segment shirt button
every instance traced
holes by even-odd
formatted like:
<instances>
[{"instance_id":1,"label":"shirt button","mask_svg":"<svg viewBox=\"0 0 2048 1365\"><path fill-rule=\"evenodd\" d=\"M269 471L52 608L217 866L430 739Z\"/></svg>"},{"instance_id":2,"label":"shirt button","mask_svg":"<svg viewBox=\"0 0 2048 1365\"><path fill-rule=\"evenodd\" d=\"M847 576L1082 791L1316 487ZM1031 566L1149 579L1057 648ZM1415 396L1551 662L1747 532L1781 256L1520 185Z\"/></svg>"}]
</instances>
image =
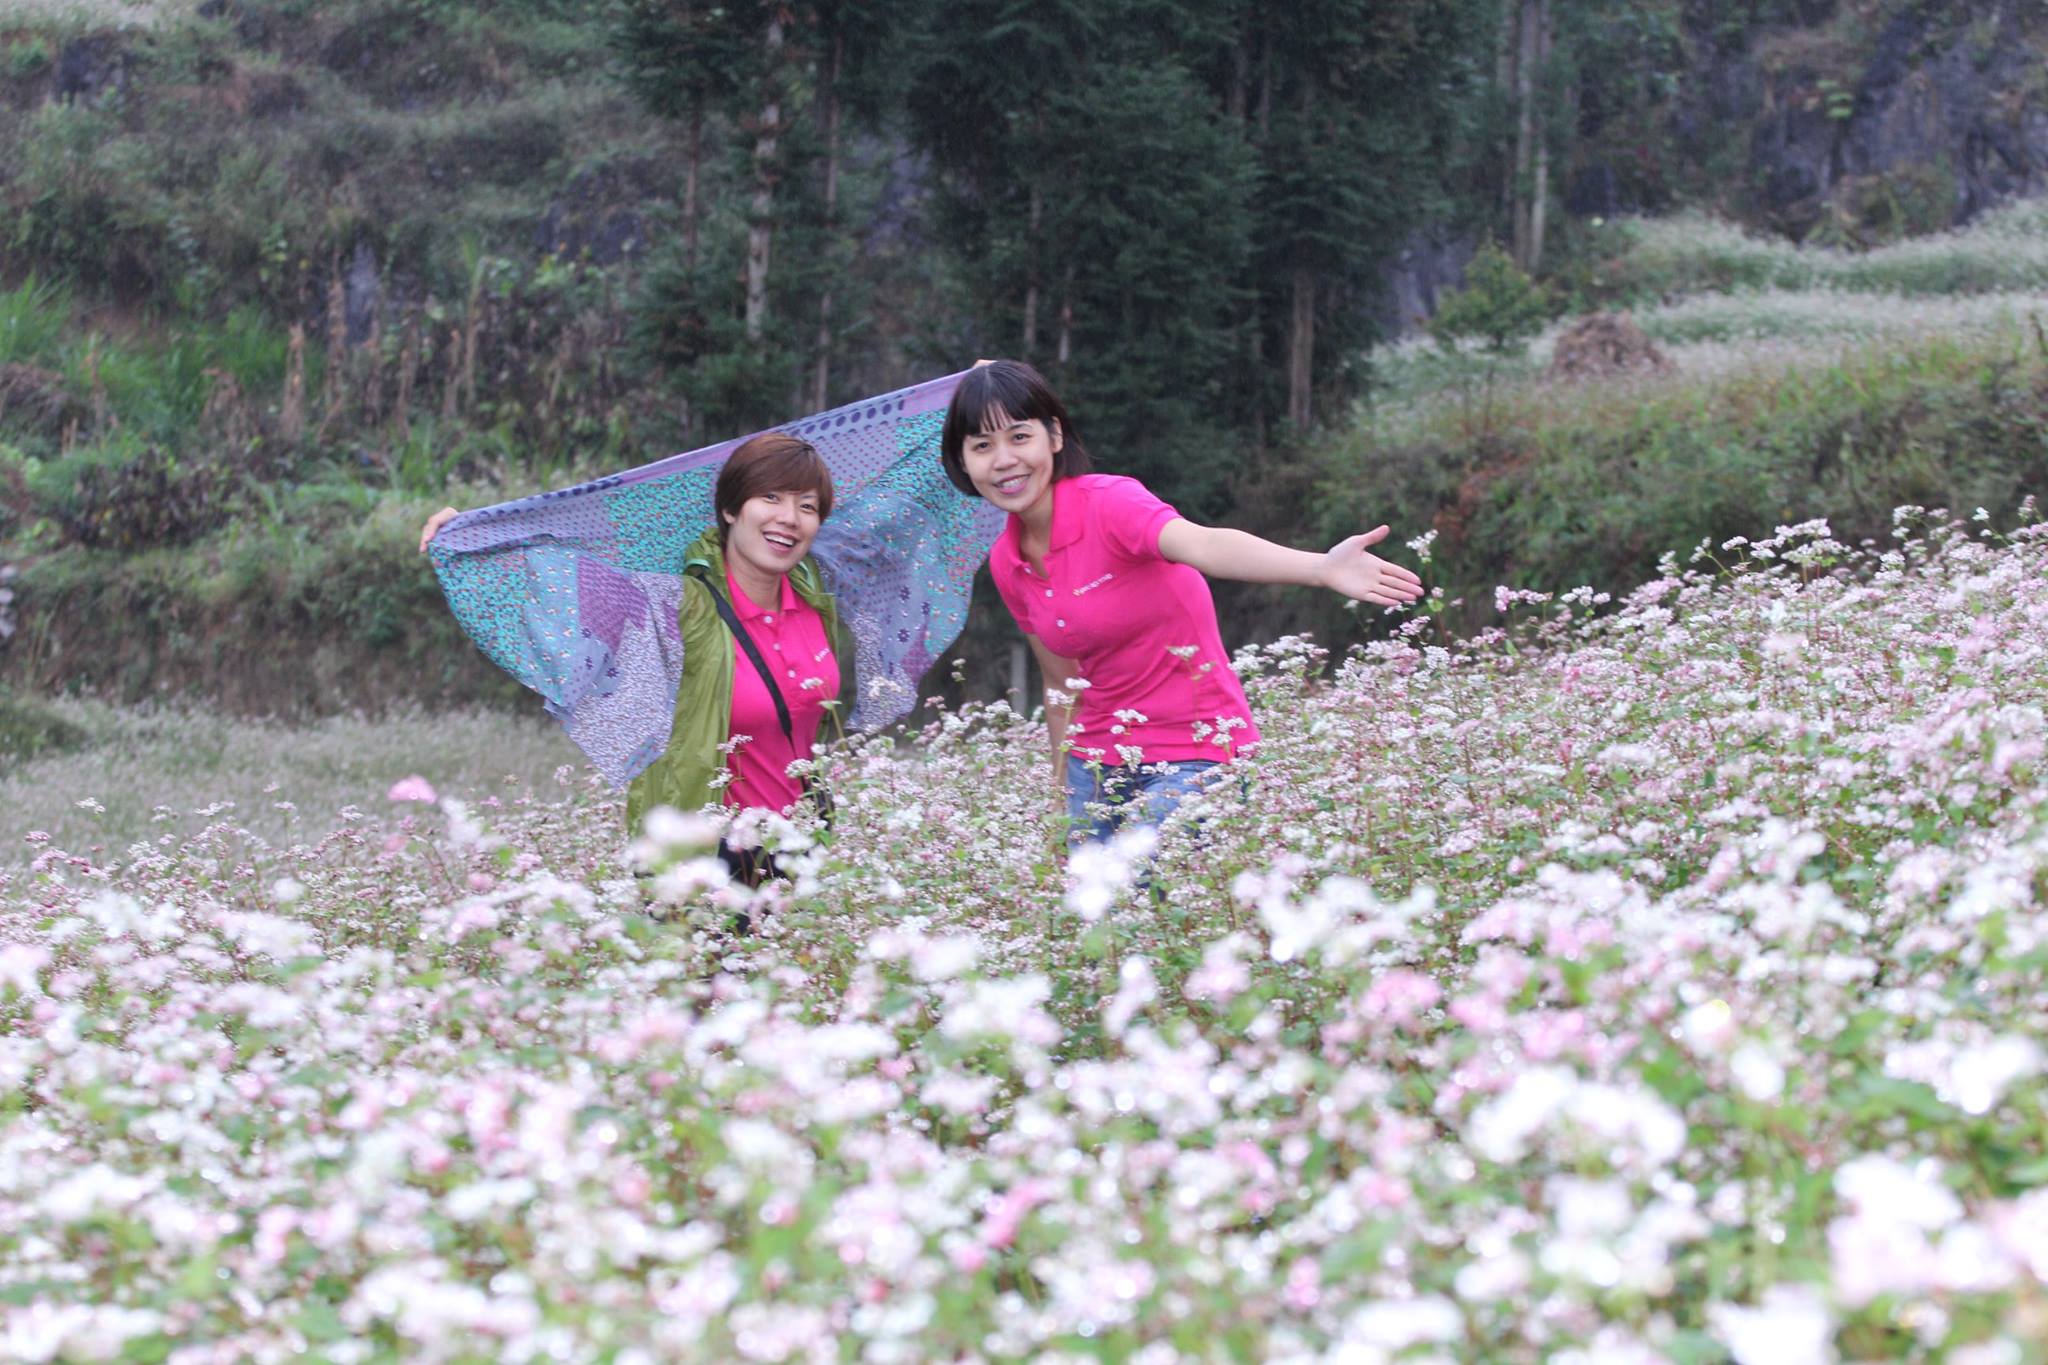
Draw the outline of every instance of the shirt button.
<instances>
[{"instance_id":1,"label":"shirt button","mask_svg":"<svg viewBox=\"0 0 2048 1365\"><path fill-rule=\"evenodd\" d=\"M773 614L766 614L763 619L767 623L773 624L775 618L774 618Z\"/></svg>"},{"instance_id":2,"label":"shirt button","mask_svg":"<svg viewBox=\"0 0 2048 1365\"><path fill-rule=\"evenodd\" d=\"M1064 619L1056 619L1056 626L1063 628L1067 625Z\"/></svg>"},{"instance_id":3,"label":"shirt button","mask_svg":"<svg viewBox=\"0 0 2048 1365\"><path fill-rule=\"evenodd\" d=\"M793 680L797 675L795 670L788 670L786 675Z\"/></svg>"},{"instance_id":4,"label":"shirt button","mask_svg":"<svg viewBox=\"0 0 2048 1365\"><path fill-rule=\"evenodd\" d=\"M1054 595L1053 591L1049 587L1044 594L1049 598Z\"/></svg>"}]
</instances>

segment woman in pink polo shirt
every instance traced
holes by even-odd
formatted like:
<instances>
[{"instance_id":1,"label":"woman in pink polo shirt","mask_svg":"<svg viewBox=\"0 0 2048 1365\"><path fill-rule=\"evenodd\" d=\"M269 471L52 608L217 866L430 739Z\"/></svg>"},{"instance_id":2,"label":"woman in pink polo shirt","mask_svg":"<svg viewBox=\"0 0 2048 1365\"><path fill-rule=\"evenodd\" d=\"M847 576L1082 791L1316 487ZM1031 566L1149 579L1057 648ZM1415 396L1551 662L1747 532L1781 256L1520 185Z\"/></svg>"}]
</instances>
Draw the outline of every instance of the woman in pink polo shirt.
<instances>
[{"instance_id":1,"label":"woman in pink polo shirt","mask_svg":"<svg viewBox=\"0 0 2048 1365\"><path fill-rule=\"evenodd\" d=\"M1157 824L1214 769L1257 743L1260 737L1220 636L1206 575L1252 582L1322 586L1359 601L1391 606L1415 600L1422 589L1416 574L1367 552L1389 533L1386 525L1349 538L1322 554L1293 550L1237 530L1200 526L1185 519L1133 478L1096 474L1061 401L1031 365L994 360L971 371L952 397L942 435L942 460L954 486L1009 512L1008 524L990 555L996 586L1031 645L1046 682L1056 776L1064 782L1072 842L1105 838L1126 820ZM1054 693L1079 696L1056 703Z\"/></svg>"}]
</instances>

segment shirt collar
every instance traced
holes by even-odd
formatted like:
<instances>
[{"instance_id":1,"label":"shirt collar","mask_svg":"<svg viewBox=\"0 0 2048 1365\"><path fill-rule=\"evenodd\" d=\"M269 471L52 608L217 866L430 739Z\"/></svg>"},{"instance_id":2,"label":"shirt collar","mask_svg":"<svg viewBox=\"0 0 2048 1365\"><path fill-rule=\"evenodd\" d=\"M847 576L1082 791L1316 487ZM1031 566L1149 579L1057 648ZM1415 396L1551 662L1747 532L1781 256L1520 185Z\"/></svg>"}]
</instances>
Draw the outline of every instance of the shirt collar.
<instances>
[{"instance_id":1,"label":"shirt collar","mask_svg":"<svg viewBox=\"0 0 2048 1365\"><path fill-rule=\"evenodd\" d=\"M1050 489L1054 504L1049 539L1048 552L1065 549L1080 539L1085 528L1085 507L1086 491L1074 477L1054 482ZM1022 550L1022 521L1014 514L1009 517L1000 538L1020 569L1029 569Z\"/></svg>"},{"instance_id":2,"label":"shirt collar","mask_svg":"<svg viewBox=\"0 0 2048 1365\"><path fill-rule=\"evenodd\" d=\"M1077 476L1056 481L1051 487L1054 505L1049 537L1049 549L1064 549L1081 539L1085 526L1086 491L1080 483Z\"/></svg>"},{"instance_id":3,"label":"shirt collar","mask_svg":"<svg viewBox=\"0 0 2048 1365\"><path fill-rule=\"evenodd\" d=\"M728 596L738 617L744 621L760 620L773 612L789 613L795 609L796 597L787 573L779 578L779 597L776 605L768 609L757 605L737 586L728 570L727 579Z\"/></svg>"}]
</instances>

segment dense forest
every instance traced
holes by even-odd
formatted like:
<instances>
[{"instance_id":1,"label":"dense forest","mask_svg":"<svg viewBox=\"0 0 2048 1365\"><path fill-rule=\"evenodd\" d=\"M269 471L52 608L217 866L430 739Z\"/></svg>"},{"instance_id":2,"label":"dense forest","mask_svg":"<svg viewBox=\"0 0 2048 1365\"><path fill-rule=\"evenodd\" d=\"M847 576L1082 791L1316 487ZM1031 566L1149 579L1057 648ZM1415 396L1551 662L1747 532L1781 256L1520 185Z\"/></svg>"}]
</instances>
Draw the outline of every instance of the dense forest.
<instances>
[{"instance_id":1,"label":"dense forest","mask_svg":"<svg viewBox=\"0 0 2048 1365\"><path fill-rule=\"evenodd\" d=\"M1616 232L1637 215L1703 210L1776 240L1853 254L1968 223L2039 186L2048 157L2039 0L1307 0L1282 7L1239 0L726 0L385 0L36 3L0 17L0 558L17 600L0 626L0 674L140 692L195 687L240 706L337 705L388 695L474 695L493 684L449 636L404 531L439 500L488 501L631 464L998 354L1028 357L1054 376L1108 466L1143 477L1188 512L1302 540L1342 528L1361 488L1398 500L1362 509L1416 532L1469 530L1475 494L1529 458L1503 449L1490 395L1451 443L1359 450L1359 415L1404 392L1391 342L1435 321L1445 355L1510 351L1554 319L1668 298L1675 288ZM1225 603L1246 629L1310 620L1250 597ZM1454 295L1474 254L1501 262L1496 289ZM1470 568L1511 578L1527 560L1510 554ZM277 665L249 661L255 638L278 641Z\"/></svg>"}]
</instances>

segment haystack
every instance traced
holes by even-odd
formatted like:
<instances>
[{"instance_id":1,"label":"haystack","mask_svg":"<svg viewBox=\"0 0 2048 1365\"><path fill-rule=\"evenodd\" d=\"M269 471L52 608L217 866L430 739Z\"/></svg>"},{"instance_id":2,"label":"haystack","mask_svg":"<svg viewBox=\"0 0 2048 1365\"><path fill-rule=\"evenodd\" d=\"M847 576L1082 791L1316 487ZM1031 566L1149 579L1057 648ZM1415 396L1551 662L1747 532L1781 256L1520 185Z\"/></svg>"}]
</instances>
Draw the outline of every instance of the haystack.
<instances>
[{"instance_id":1,"label":"haystack","mask_svg":"<svg viewBox=\"0 0 2048 1365\"><path fill-rule=\"evenodd\" d=\"M1553 378L1576 379L1601 378L1627 372L1667 373L1674 365L1627 314L1605 312L1586 315L1573 322L1557 337L1548 373Z\"/></svg>"}]
</instances>

